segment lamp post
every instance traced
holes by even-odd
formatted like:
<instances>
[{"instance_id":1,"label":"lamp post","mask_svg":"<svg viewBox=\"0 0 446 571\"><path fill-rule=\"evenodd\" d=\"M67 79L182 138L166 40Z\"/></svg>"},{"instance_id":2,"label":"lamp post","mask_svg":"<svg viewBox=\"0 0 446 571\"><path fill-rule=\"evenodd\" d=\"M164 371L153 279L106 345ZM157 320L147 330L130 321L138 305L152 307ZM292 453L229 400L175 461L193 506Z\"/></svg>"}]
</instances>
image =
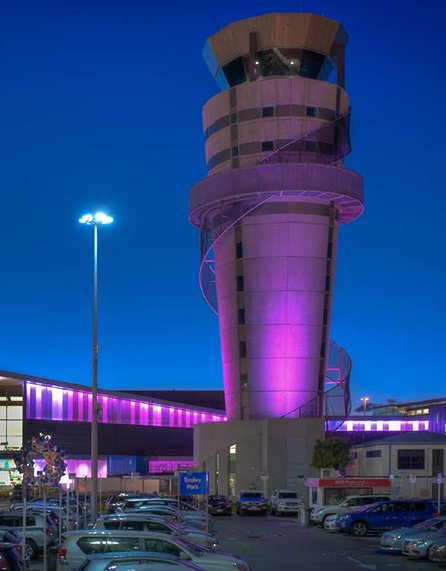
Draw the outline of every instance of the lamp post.
<instances>
[{"instance_id":1,"label":"lamp post","mask_svg":"<svg viewBox=\"0 0 446 571\"><path fill-rule=\"evenodd\" d=\"M360 399L363 403L363 413L365 417L367 410L367 402L369 401L369 397L368 397L364 396L366 397L361 397Z\"/></svg>"},{"instance_id":2,"label":"lamp post","mask_svg":"<svg viewBox=\"0 0 446 571\"><path fill-rule=\"evenodd\" d=\"M98 487L98 421L97 388L98 353L97 326L97 285L98 233L98 227L112 223L114 219L100 211L95 214L87 214L82 216L79 220L79 222L93 227L94 234L93 247L93 328L92 353L92 409L91 432L91 515L93 523L96 519L97 515Z\"/></svg>"}]
</instances>

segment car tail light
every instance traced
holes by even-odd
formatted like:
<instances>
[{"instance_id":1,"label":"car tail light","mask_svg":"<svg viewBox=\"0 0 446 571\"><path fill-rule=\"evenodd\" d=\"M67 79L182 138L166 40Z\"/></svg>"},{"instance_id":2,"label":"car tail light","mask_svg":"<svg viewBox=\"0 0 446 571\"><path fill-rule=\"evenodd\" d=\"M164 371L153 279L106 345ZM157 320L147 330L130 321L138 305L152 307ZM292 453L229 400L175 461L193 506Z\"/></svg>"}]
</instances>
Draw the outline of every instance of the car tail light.
<instances>
[{"instance_id":1,"label":"car tail light","mask_svg":"<svg viewBox=\"0 0 446 571\"><path fill-rule=\"evenodd\" d=\"M47 527L46 530L46 535L50 537L53 536L53 532L52 529Z\"/></svg>"},{"instance_id":2,"label":"car tail light","mask_svg":"<svg viewBox=\"0 0 446 571\"><path fill-rule=\"evenodd\" d=\"M66 558L67 552L67 550L63 548L59 548L57 553L57 557L60 558Z\"/></svg>"}]
</instances>

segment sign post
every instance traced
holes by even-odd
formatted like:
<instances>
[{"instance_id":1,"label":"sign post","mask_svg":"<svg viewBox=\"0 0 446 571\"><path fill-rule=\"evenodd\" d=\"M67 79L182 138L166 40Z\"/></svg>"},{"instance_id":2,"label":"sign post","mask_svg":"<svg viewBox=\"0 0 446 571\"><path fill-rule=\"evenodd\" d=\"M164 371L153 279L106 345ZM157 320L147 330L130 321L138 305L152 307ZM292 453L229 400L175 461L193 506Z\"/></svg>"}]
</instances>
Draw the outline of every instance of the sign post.
<instances>
[{"instance_id":1,"label":"sign post","mask_svg":"<svg viewBox=\"0 0 446 571\"><path fill-rule=\"evenodd\" d=\"M266 501L267 497L267 483L269 479L270 476L268 472L262 472L260 475L260 480L262 481L263 485L263 495Z\"/></svg>"},{"instance_id":2,"label":"sign post","mask_svg":"<svg viewBox=\"0 0 446 571\"><path fill-rule=\"evenodd\" d=\"M416 482L416 474L412 473L410 473L409 476L409 480L411 487L411 499L413 499L414 495L414 486Z\"/></svg>"},{"instance_id":3,"label":"sign post","mask_svg":"<svg viewBox=\"0 0 446 571\"><path fill-rule=\"evenodd\" d=\"M43 489L43 521L44 519L43 526L44 526L43 531L43 571L47 571L47 532L46 497L46 488L44 484ZM41 480L39 477L39 486L41 486Z\"/></svg>"},{"instance_id":4,"label":"sign post","mask_svg":"<svg viewBox=\"0 0 446 571\"><path fill-rule=\"evenodd\" d=\"M191 473L183 472L179 472L178 477L178 505L180 496L181 495L205 495L206 515L206 530L209 531L208 495L209 488L208 485L208 472L195 472ZM179 516L179 510L178 512L178 518Z\"/></svg>"},{"instance_id":5,"label":"sign post","mask_svg":"<svg viewBox=\"0 0 446 571\"><path fill-rule=\"evenodd\" d=\"M436 477L437 489L437 508L438 516L440 516L441 506L441 489L443 481L443 477L441 473L437 473Z\"/></svg>"}]
</instances>

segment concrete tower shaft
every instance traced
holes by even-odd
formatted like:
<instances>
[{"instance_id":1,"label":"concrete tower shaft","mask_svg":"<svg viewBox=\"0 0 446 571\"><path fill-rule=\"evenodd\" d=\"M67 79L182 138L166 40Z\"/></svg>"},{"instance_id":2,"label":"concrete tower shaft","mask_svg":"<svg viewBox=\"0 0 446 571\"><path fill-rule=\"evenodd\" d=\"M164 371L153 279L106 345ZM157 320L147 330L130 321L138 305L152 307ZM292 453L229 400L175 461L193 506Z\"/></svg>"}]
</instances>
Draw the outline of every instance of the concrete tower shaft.
<instances>
[{"instance_id":1,"label":"concrete tower shaft","mask_svg":"<svg viewBox=\"0 0 446 571\"><path fill-rule=\"evenodd\" d=\"M329 330L338 226L359 216L362 211L362 181L359 175L343 167L342 160L350 152L348 96L344 89L344 48L347 37L339 22L310 14L268 14L231 24L210 37L205 46L205 59L223 91L209 100L203 110L206 156L209 176L195 184L190 193L190 221L201 230L202 262L200 280L204 295L219 317L227 416L231 420L325 415L323 398L329 342ZM337 83L327 82L333 68L337 70Z\"/></svg>"}]
</instances>

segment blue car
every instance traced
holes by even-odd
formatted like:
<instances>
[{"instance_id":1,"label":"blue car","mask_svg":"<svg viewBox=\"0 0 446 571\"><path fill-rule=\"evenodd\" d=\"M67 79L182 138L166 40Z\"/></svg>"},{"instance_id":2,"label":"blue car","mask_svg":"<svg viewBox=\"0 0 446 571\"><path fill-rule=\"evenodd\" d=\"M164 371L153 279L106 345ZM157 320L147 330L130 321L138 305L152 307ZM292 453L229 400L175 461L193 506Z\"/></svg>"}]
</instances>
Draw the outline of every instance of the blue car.
<instances>
[{"instance_id":1,"label":"blue car","mask_svg":"<svg viewBox=\"0 0 446 571\"><path fill-rule=\"evenodd\" d=\"M370 531L381 531L403 527L409 527L433 517L436 508L433 502L426 500L392 500L379 502L358 508L352 512L338 515L336 522L336 526L340 531L349 533L355 536L360 537L365 535Z\"/></svg>"}]
</instances>

